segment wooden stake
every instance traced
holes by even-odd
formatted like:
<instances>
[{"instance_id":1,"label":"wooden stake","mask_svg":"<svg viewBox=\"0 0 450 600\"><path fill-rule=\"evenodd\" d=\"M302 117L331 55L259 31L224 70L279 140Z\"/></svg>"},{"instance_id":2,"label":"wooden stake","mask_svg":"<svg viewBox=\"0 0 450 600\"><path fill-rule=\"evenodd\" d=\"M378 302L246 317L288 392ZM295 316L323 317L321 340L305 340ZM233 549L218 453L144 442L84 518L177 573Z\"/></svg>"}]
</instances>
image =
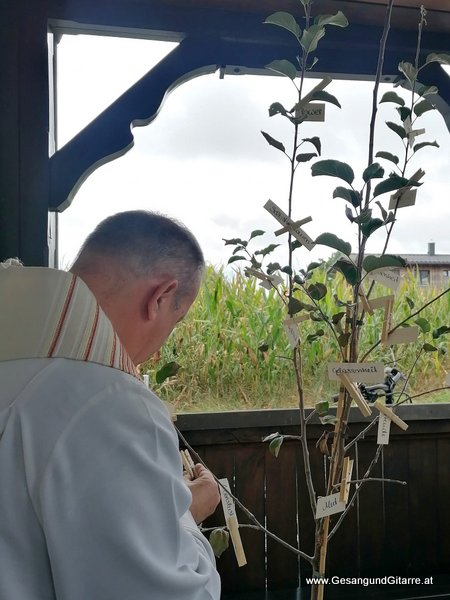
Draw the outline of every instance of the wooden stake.
<instances>
[{"instance_id":1,"label":"wooden stake","mask_svg":"<svg viewBox=\"0 0 450 600\"><path fill-rule=\"evenodd\" d=\"M359 390L356 385L352 382L346 374L340 374L339 376L343 384L350 394L355 401L362 414L366 417L371 416L372 412L369 406L366 401L362 396Z\"/></svg>"},{"instance_id":2,"label":"wooden stake","mask_svg":"<svg viewBox=\"0 0 450 600\"><path fill-rule=\"evenodd\" d=\"M383 404L380 400L376 400L374 405L380 412L384 414L393 422L399 427L403 430L405 430L408 428L408 424L406 423L399 417L389 408Z\"/></svg>"},{"instance_id":3,"label":"wooden stake","mask_svg":"<svg viewBox=\"0 0 450 600\"><path fill-rule=\"evenodd\" d=\"M354 461L347 456L344 459L341 482L339 500L342 502L347 503L350 489L350 483L353 467Z\"/></svg>"}]
</instances>

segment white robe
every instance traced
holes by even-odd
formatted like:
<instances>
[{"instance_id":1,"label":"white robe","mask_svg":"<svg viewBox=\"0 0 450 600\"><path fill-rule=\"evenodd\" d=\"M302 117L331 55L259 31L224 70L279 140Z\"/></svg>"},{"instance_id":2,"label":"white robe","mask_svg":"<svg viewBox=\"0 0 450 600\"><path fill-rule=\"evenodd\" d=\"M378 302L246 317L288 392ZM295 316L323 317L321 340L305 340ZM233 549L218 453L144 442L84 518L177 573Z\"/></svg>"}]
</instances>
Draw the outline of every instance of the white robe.
<instances>
[{"instance_id":1,"label":"white robe","mask_svg":"<svg viewBox=\"0 0 450 600\"><path fill-rule=\"evenodd\" d=\"M211 547L196 525L189 511L191 495L183 480L176 433L163 403L131 373L92 362L59 357L0 359L0 600L217 600L220 595L220 584ZM3 336L0 345L4 347L11 341Z\"/></svg>"}]
</instances>

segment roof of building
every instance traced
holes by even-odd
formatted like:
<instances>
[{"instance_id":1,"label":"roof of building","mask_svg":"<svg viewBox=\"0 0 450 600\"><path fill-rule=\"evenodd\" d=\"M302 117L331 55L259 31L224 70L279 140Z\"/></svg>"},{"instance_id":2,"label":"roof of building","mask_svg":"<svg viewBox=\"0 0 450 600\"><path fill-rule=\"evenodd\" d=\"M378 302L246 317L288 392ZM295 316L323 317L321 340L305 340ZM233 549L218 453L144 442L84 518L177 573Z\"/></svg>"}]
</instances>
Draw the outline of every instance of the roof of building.
<instances>
[{"instance_id":1,"label":"roof of building","mask_svg":"<svg viewBox=\"0 0 450 600\"><path fill-rule=\"evenodd\" d=\"M450 254L412 254L398 253L406 261L408 265L419 265L423 266L427 265L432 266L450 266ZM375 253L367 253L366 256L379 256L379 254ZM355 253L351 255L352 260L356 260L357 256Z\"/></svg>"}]
</instances>

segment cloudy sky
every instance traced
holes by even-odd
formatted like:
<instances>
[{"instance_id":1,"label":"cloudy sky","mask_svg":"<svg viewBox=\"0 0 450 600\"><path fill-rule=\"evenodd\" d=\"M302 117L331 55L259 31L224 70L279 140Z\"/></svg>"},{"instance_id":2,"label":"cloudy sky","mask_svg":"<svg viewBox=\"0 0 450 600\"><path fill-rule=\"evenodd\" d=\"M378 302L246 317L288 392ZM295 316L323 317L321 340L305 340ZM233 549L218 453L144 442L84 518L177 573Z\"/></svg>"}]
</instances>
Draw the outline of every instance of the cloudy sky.
<instances>
[{"instance_id":1,"label":"cloudy sky","mask_svg":"<svg viewBox=\"0 0 450 600\"><path fill-rule=\"evenodd\" d=\"M290 146L290 129L281 117L268 118L267 108L276 100L289 107L294 103L293 84L280 77L227 76L222 80L215 74L194 79L171 93L155 121L146 127L133 129L135 145L126 155L100 168L88 178L67 210L60 215L60 266L68 267L86 236L101 219L120 211L139 208L161 211L182 220L197 236L210 263L217 265L226 262L230 254L221 238L247 237L253 229L262 229L271 232L279 226L262 207L269 197L287 212L288 160L268 145L260 134L261 129ZM60 148L168 52L174 45L166 43L79 35L64 36L58 47L58 141ZM427 132L418 141L438 141L440 148L424 148L410 163L409 176L420 166L425 170L424 184L418 191L416 207L400 209L390 248L393 253L425 253L428 241L435 241L437 253L450 253L450 167L450 135L440 114L432 110L420 119ZM322 158L336 158L352 165L358 183L367 162L367 143L372 87L370 83L334 81L326 90L339 98L343 110L327 104L326 123L307 123L302 126L301 137L320 136L322 144ZM310 177L310 163L300 166L294 196L294 218L311 216L314 220L303 227L313 239L323 232L330 230L356 247L355 230L344 215L345 200L332 198L333 188L344 183L334 178ZM383 124L386 120L397 121L393 104L384 104L380 110L376 149L402 155L401 140ZM303 248L297 251L298 266L304 266L312 260L327 257L333 250L317 245L311 253ZM370 238L369 252L381 251L386 234L380 230ZM269 233L260 241L264 245L275 241ZM286 263L284 255L273 255L273 259ZM391 164L380 160L388 174ZM307 90L318 82L309 80ZM387 205L388 195L379 197Z\"/></svg>"}]
</instances>

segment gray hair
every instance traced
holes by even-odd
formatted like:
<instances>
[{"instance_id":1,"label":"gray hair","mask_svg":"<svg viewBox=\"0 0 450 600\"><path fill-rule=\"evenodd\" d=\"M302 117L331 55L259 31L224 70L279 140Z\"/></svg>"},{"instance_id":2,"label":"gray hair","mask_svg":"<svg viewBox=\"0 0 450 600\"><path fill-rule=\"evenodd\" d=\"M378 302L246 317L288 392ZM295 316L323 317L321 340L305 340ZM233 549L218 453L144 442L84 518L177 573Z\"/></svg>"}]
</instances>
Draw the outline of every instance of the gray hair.
<instances>
[{"instance_id":1,"label":"gray hair","mask_svg":"<svg viewBox=\"0 0 450 600\"><path fill-rule=\"evenodd\" d=\"M134 210L116 214L107 218L98 225L85 241L72 267L72 271L79 272L89 269L90 262L96 258L105 258L116 263L133 276L140 277L156 274L167 274L179 280L182 293L196 283L205 265L202 251L195 237L185 226L175 220L160 214L142 210Z\"/></svg>"}]
</instances>

